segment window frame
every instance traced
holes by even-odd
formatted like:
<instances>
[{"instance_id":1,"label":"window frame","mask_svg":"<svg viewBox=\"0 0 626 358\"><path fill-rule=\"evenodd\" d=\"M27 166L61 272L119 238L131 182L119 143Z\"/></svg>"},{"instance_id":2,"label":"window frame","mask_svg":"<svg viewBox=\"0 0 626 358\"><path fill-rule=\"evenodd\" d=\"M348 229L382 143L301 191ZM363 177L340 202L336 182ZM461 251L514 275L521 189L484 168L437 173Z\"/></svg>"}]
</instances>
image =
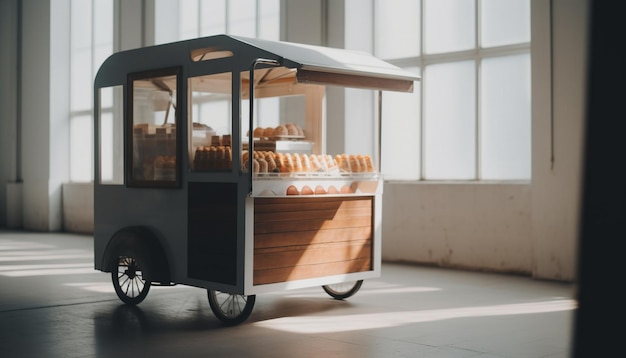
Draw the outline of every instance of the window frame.
<instances>
[{"instance_id":1,"label":"window frame","mask_svg":"<svg viewBox=\"0 0 626 358\"><path fill-rule=\"evenodd\" d=\"M526 54L531 56L531 41L520 43L482 48L481 39L482 23L481 15L480 0L475 0L475 9L474 48L464 50L441 53L428 54L424 53L424 46L425 30L424 26L425 10L425 0L420 0L421 4L420 23L420 32L419 55L400 58L387 58L381 55L377 54L380 58L401 68L413 67L418 68L423 77L415 86L420 89L419 112L413 118L419 122L420 131L419 135L420 159L418 163L418 177L411 179L389 179L389 181L406 183L415 182L439 182L443 181L464 182L511 182L530 181L532 177L532 171L529 172L527 177L500 179L494 179L484 178L481 161L483 156L481 152L482 148L481 133L482 120L481 113L481 68L483 59ZM472 179L428 179L425 175L426 151L424 139L426 135L424 115L424 82L429 80L424 74L426 67L430 65L459 62L473 60L475 69L475 106L475 126L474 130L475 142L475 149L473 155L475 159L475 167ZM373 11L374 34L372 38L374 53L377 49L376 7L385 5L385 1L379 0L372 3ZM532 168L532 155L529 159L531 163L528 167ZM531 142L528 149L532 149Z\"/></svg>"},{"instance_id":2,"label":"window frame","mask_svg":"<svg viewBox=\"0 0 626 358\"><path fill-rule=\"evenodd\" d=\"M183 93L182 68L178 66L152 70L130 73L127 75L126 88L126 93L124 114L125 142L125 159L126 165L124 166L126 187L145 188L180 188L182 181L182 110L186 104L183 101ZM133 178L133 155L134 135L133 130L134 120L133 116L134 100L134 81L151 78L165 76L176 76L176 109L174 112L174 121L176 129L175 146L176 158L175 169L175 180L138 180Z\"/></svg>"}]
</instances>

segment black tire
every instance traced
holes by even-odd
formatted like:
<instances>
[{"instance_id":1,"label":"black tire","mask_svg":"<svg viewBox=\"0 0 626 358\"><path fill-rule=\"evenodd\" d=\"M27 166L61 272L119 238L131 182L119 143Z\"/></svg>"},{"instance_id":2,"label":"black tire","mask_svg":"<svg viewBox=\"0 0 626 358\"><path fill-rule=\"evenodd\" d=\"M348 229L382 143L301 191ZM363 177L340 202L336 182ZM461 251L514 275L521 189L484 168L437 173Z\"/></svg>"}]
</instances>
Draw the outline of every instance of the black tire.
<instances>
[{"instance_id":1,"label":"black tire","mask_svg":"<svg viewBox=\"0 0 626 358\"><path fill-rule=\"evenodd\" d=\"M112 282L116 293L122 302L129 305L136 305L142 302L147 295L151 286L151 282L144 279L146 270L148 269L143 261L133 256L119 256L117 260L113 262L111 273Z\"/></svg>"},{"instance_id":2,"label":"black tire","mask_svg":"<svg viewBox=\"0 0 626 358\"><path fill-rule=\"evenodd\" d=\"M250 315L254 307L256 295L251 295L247 296L243 295L227 293L215 290L207 290L208 299L211 309L214 314L224 325L231 326L239 324L246 320Z\"/></svg>"},{"instance_id":3,"label":"black tire","mask_svg":"<svg viewBox=\"0 0 626 358\"><path fill-rule=\"evenodd\" d=\"M349 282L327 285L322 286L325 292L333 298L338 300L342 300L348 298L352 296L357 292L358 292L361 287L363 280L359 280L355 282Z\"/></svg>"}]
</instances>

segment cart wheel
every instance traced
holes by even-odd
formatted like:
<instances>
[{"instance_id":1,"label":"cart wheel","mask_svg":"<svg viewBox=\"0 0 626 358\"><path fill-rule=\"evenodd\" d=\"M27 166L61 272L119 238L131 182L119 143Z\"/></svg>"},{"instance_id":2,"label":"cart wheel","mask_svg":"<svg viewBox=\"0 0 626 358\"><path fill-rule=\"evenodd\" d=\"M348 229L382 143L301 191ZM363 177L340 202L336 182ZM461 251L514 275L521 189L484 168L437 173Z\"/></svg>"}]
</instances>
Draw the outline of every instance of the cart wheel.
<instances>
[{"instance_id":1,"label":"cart wheel","mask_svg":"<svg viewBox=\"0 0 626 358\"><path fill-rule=\"evenodd\" d=\"M143 301L147 295L151 285L149 281L144 280L144 273L142 267L139 262L135 257L124 256L120 256L111 271L112 282L116 293L120 300L129 305L136 305Z\"/></svg>"},{"instance_id":2,"label":"cart wheel","mask_svg":"<svg viewBox=\"0 0 626 358\"><path fill-rule=\"evenodd\" d=\"M211 309L217 318L224 324L230 326L239 324L246 320L251 313L255 303L256 295L246 295L232 294L214 290L207 290L208 299Z\"/></svg>"},{"instance_id":3,"label":"cart wheel","mask_svg":"<svg viewBox=\"0 0 626 358\"><path fill-rule=\"evenodd\" d=\"M322 286L325 292L335 299L342 300L352 296L359 290L364 280L359 280L354 282L347 282Z\"/></svg>"}]
</instances>

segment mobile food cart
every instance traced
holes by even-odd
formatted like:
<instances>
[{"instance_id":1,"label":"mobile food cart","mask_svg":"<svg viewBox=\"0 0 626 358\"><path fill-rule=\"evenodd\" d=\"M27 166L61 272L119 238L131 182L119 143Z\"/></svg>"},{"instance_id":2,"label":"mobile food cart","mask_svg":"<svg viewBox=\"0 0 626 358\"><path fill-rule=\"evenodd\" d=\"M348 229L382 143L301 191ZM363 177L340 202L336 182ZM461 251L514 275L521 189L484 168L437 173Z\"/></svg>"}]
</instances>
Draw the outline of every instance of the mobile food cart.
<instances>
[{"instance_id":1,"label":"mobile food cart","mask_svg":"<svg viewBox=\"0 0 626 358\"><path fill-rule=\"evenodd\" d=\"M95 269L110 273L117 296L127 304L140 304L152 285L188 285L206 289L211 310L224 324L237 324L248 318L258 293L321 285L332 298L345 299L358 291L363 279L379 277L381 268L382 177L380 171L380 120L359 125L376 127L372 153L326 153L326 87L331 86L363 88L381 90L412 92L416 76L365 53L296 44L220 35L115 53L102 64L95 79L95 116L94 254ZM260 101L271 98L269 105Z\"/></svg>"}]
</instances>

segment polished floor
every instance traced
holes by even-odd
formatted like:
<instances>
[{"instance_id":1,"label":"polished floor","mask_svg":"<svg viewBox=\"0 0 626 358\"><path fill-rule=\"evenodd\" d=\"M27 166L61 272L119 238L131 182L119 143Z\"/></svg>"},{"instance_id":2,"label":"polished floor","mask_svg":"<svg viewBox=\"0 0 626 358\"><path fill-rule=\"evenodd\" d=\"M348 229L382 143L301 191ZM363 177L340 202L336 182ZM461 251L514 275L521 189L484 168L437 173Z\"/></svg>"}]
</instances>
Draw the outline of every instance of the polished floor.
<instances>
[{"instance_id":1,"label":"polished floor","mask_svg":"<svg viewBox=\"0 0 626 358\"><path fill-rule=\"evenodd\" d=\"M236 327L223 327L210 311L205 290L183 286L152 288L146 300L136 307L125 306L117 299L107 274L93 270L92 255L93 237L71 234L0 231L0 357L153 357L436 357L511 357L569 357L575 308L575 285L534 280L523 277L384 263L381 278L366 281L356 295L345 301L332 300L320 287L258 295L254 310L247 321Z\"/></svg>"}]
</instances>

